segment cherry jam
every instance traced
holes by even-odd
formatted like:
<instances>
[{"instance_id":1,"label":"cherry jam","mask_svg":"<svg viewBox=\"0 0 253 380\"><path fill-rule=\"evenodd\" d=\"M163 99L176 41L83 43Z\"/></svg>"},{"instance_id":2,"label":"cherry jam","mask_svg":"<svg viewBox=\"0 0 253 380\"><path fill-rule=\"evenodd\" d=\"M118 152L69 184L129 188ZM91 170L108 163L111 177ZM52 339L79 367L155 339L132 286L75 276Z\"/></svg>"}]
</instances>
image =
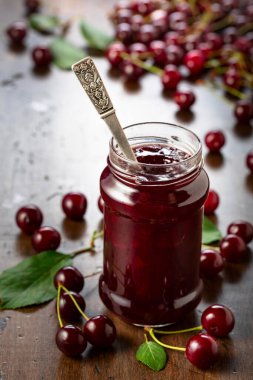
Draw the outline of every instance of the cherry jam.
<instances>
[{"instance_id":1,"label":"cherry jam","mask_svg":"<svg viewBox=\"0 0 253 380\"><path fill-rule=\"evenodd\" d=\"M104 262L99 284L100 297L107 307L126 321L138 325L146 325L161 326L178 321L195 308L201 299L202 283L199 277L203 209L203 205L208 193L209 181L206 173L202 167L201 145L196 135L181 127L164 123L142 123L125 128L125 132L137 158L137 162L127 160L120 152L116 143L112 138L107 166L102 173L100 181L101 195L104 201Z\"/></svg>"}]
</instances>

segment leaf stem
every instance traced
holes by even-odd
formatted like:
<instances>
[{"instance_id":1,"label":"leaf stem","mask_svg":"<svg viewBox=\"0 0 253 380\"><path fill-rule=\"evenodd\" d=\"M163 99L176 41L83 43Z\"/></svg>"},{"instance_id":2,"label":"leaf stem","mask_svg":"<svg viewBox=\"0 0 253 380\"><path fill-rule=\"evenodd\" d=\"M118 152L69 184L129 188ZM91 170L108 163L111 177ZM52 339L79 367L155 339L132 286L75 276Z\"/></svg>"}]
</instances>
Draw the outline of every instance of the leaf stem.
<instances>
[{"instance_id":1,"label":"leaf stem","mask_svg":"<svg viewBox=\"0 0 253 380\"><path fill-rule=\"evenodd\" d=\"M174 350L181 351L185 352L187 350L183 347L179 347L168 345L163 343L159 340L156 337L154 333L154 332L153 328L146 328L146 331L148 331L153 340L158 344L166 348L168 348Z\"/></svg>"},{"instance_id":2,"label":"leaf stem","mask_svg":"<svg viewBox=\"0 0 253 380\"><path fill-rule=\"evenodd\" d=\"M202 324L198 326L186 329L170 331L159 330L153 329L153 332L159 334L175 334L189 332L195 331L199 331L203 330Z\"/></svg>"},{"instance_id":3,"label":"leaf stem","mask_svg":"<svg viewBox=\"0 0 253 380\"><path fill-rule=\"evenodd\" d=\"M62 285L60 285L58 286L57 297L57 315L59 324L61 328L63 327L63 323L60 315L60 306L59 308L60 300L60 296Z\"/></svg>"},{"instance_id":4,"label":"leaf stem","mask_svg":"<svg viewBox=\"0 0 253 380\"><path fill-rule=\"evenodd\" d=\"M58 287L61 287L69 296L80 313L88 322L89 318L81 309L73 296L70 292L65 286L61 285Z\"/></svg>"}]
</instances>

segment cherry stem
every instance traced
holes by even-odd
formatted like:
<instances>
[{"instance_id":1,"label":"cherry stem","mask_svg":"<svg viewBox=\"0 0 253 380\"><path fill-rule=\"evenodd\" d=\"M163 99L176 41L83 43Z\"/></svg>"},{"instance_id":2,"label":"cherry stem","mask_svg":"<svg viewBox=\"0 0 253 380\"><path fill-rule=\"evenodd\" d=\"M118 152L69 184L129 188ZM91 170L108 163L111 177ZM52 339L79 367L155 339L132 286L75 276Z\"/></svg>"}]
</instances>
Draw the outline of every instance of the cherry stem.
<instances>
[{"instance_id":1,"label":"cherry stem","mask_svg":"<svg viewBox=\"0 0 253 380\"><path fill-rule=\"evenodd\" d=\"M94 252L94 250L92 246L86 248L84 248L76 251L71 254L71 255L73 258L79 255L80 254L88 252Z\"/></svg>"},{"instance_id":2,"label":"cherry stem","mask_svg":"<svg viewBox=\"0 0 253 380\"><path fill-rule=\"evenodd\" d=\"M102 230L100 231L95 230L92 235L90 242L90 246L93 251L95 246L95 241L99 238L103 236L103 232Z\"/></svg>"},{"instance_id":3,"label":"cherry stem","mask_svg":"<svg viewBox=\"0 0 253 380\"><path fill-rule=\"evenodd\" d=\"M63 286L60 285L58 286L57 299L57 315L60 327L62 328L63 327L63 323L60 315L60 306L59 308L60 300L61 287Z\"/></svg>"},{"instance_id":4,"label":"cherry stem","mask_svg":"<svg viewBox=\"0 0 253 380\"><path fill-rule=\"evenodd\" d=\"M77 309L84 318L88 321L89 319L89 317L82 311L77 302L73 296L67 288L62 285L59 285L58 292L60 287L61 288L69 295L69 296L73 302Z\"/></svg>"},{"instance_id":5,"label":"cherry stem","mask_svg":"<svg viewBox=\"0 0 253 380\"><path fill-rule=\"evenodd\" d=\"M102 270L98 270L98 271L92 273L83 277L86 278L84 279L92 277L98 274L102 273Z\"/></svg>"},{"instance_id":6,"label":"cherry stem","mask_svg":"<svg viewBox=\"0 0 253 380\"><path fill-rule=\"evenodd\" d=\"M179 347L168 345L163 343L159 340L156 337L154 333L154 332L153 328L149 328L145 327L146 331L148 331L153 340L160 345L166 348L168 348L174 350L181 351L185 352L187 350L183 347Z\"/></svg>"},{"instance_id":7,"label":"cherry stem","mask_svg":"<svg viewBox=\"0 0 253 380\"><path fill-rule=\"evenodd\" d=\"M125 60L127 60L131 62L137 66L147 71L160 76L162 75L164 71L158 67L153 65L148 64L144 62L140 59L130 54L126 53L121 53L121 57Z\"/></svg>"},{"instance_id":8,"label":"cherry stem","mask_svg":"<svg viewBox=\"0 0 253 380\"><path fill-rule=\"evenodd\" d=\"M145 342L148 343L148 340L147 335L148 334L144 333Z\"/></svg>"},{"instance_id":9,"label":"cherry stem","mask_svg":"<svg viewBox=\"0 0 253 380\"><path fill-rule=\"evenodd\" d=\"M182 333L195 331L199 331L203 330L202 324L198 326L186 329L169 331L159 330L153 329L153 332L159 334L177 334Z\"/></svg>"}]
</instances>

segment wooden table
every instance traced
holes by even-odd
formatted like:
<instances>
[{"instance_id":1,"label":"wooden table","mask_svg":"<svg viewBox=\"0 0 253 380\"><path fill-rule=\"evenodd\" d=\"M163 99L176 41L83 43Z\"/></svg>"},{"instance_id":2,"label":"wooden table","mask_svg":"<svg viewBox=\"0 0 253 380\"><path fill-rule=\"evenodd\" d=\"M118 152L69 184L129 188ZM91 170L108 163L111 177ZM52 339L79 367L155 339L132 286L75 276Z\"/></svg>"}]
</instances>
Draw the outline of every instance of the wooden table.
<instances>
[{"instance_id":1,"label":"wooden table","mask_svg":"<svg viewBox=\"0 0 253 380\"><path fill-rule=\"evenodd\" d=\"M29 53L33 46L48 39L31 31L24 50L15 52L8 47L3 31L7 25L21 17L23 11L21 1L15 0L0 0L1 50L0 87L1 91L0 114L0 171L1 175L0 198L0 269L3 270L34 254L29 238L20 234L14 222L15 211L22 205L31 202L41 206L45 217L44 224L58 228L62 235L61 251L70 252L87 245L93 230L101 226L102 217L96 205L99 192L99 174L105 165L108 148L109 133L83 93L77 80L71 72L64 72L52 66L49 72L39 76L33 69ZM34 307L16 311L2 311L0 315L0 380L42 380L101 379L105 380L184 379L253 379L253 373L253 326L252 319L253 267L250 259L243 263L227 266L222 275L211 281L205 281L203 300L193 315L187 318L182 326L190 326L197 322L202 311L211 303L224 303L233 309L236 319L236 326L230 337L224 340L223 357L211 371L201 371L189 364L182 353L169 352L169 360L165 369L156 374L136 361L135 352L143 340L143 330L125 324L109 313L116 325L118 333L117 342L110 351L98 351L89 346L82 359L70 359L61 354L54 342L58 324L55 309L55 301L39 307ZM183 84L190 89L193 85L197 100L192 113L181 114L169 97L162 93L159 79L151 74L144 77L139 84L126 84L112 73L106 60L101 57L95 60L109 90L120 119L124 125L144 121L159 121L179 123L194 131L202 138L208 130L219 128L226 134L227 142L221 155L211 155L204 151L206 169L210 177L211 187L217 190L221 198L221 203L216 214L217 223L225 235L227 224L237 218L253 221L253 175L248 172L245 166L245 154L253 147L252 126L237 126L232 113L232 105L223 98L221 93L203 85ZM111 30L107 15L114 1L61 1L62 14L89 18L103 29ZM61 195L71 190L83 191L87 196L89 204L84 222L77 223L66 220L60 208ZM105 311L99 299L97 289L98 275L87 279L83 292L87 305L87 314L92 315ZM86 254L75 259L75 264L86 276L102 267L102 247L98 242L96 255ZM82 46L83 42L76 25L69 32L69 38ZM163 339L180 346L185 343L189 334Z\"/></svg>"}]
</instances>

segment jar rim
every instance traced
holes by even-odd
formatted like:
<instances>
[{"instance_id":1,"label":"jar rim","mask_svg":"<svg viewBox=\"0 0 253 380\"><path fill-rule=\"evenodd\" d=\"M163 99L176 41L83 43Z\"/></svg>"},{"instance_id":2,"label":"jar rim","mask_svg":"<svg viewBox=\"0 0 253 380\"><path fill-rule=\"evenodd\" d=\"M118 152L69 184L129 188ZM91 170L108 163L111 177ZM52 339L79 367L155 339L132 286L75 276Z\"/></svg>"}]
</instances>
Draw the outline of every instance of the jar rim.
<instances>
[{"instance_id":1,"label":"jar rim","mask_svg":"<svg viewBox=\"0 0 253 380\"><path fill-rule=\"evenodd\" d=\"M154 124L164 125L169 126L176 127L182 130L186 131L195 138L198 144L198 146L196 150L193 154L177 163L173 162L172 163L160 164L140 163L141 167L146 168L154 167L161 168L170 167L174 166L178 164L186 163L192 160L199 155L202 151L202 145L200 140L196 133L182 126L176 124L164 122L148 121L150 122L142 122L129 125L123 128L124 131L129 129L129 128L138 126ZM124 155L123 156L121 155L119 149L118 152L116 146L117 148L118 143L114 137L113 136L110 140L109 144L113 151L119 159L131 165L135 165L136 167L136 162L128 158ZM152 137L156 137L154 136L149 136Z\"/></svg>"}]
</instances>

